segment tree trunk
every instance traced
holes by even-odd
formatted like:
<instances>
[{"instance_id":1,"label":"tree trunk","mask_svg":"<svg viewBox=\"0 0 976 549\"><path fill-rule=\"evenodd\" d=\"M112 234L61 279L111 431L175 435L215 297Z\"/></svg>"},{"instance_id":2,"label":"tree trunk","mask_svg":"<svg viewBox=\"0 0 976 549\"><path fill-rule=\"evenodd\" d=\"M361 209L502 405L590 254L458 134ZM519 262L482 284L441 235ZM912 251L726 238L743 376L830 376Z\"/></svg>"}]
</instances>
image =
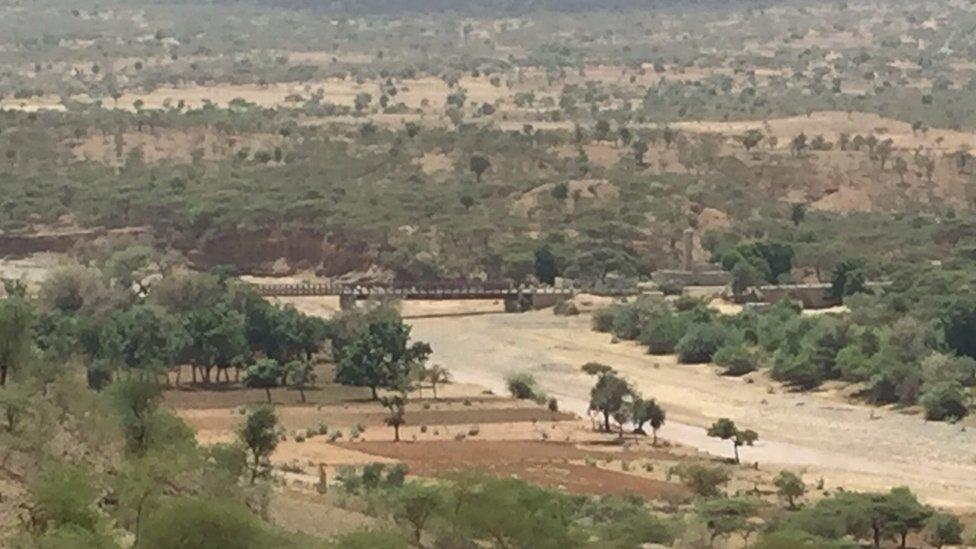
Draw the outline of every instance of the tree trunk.
<instances>
[{"instance_id":1,"label":"tree trunk","mask_svg":"<svg viewBox=\"0 0 976 549\"><path fill-rule=\"evenodd\" d=\"M370 387L371 391L372 400L379 400L378 394L376 386L372 386Z\"/></svg>"},{"instance_id":2,"label":"tree trunk","mask_svg":"<svg viewBox=\"0 0 976 549\"><path fill-rule=\"evenodd\" d=\"M306 403L306 396L303 387L299 387L299 389L301 401L303 404Z\"/></svg>"},{"instance_id":3,"label":"tree trunk","mask_svg":"<svg viewBox=\"0 0 976 549\"><path fill-rule=\"evenodd\" d=\"M265 386L265 390L268 404L271 404L272 401L271 396L270 388L266 387Z\"/></svg>"},{"instance_id":4,"label":"tree trunk","mask_svg":"<svg viewBox=\"0 0 976 549\"><path fill-rule=\"evenodd\" d=\"M0 366L0 387L4 387L5 385L8 371L8 367L5 363L3 366Z\"/></svg>"},{"instance_id":5,"label":"tree trunk","mask_svg":"<svg viewBox=\"0 0 976 549\"><path fill-rule=\"evenodd\" d=\"M394 425L395 435L395 437L394 442L400 442L399 429L399 425Z\"/></svg>"},{"instance_id":6,"label":"tree trunk","mask_svg":"<svg viewBox=\"0 0 976 549\"><path fill-rule=\"evenodd\" d=\"M437 383L432 383L432 387L431 385L434 400L436 400L438 399L437 394Z\"/></svg>"},{"instance_id":7,"label":"tree trunk","mask_svg":"<svg viewBox=\"0 0 976 549\"><path fill-rule=\"evenodd\" d=\"M652 429L652 446L657 446L657 429Z\"/></svg>"},{"instance_id":8,"label":"tree trunk","mask_svg":"<svg viewBox=\"0 0 976 549\"><path fill-rule=\"evenodd\" d=\"M901 549L905 549L906 547L906 542L907 532L901 532L900 535L900 547Z\"/></svg>"},{"instance_id":9,"label":"tree trunk","mask_svg":"<svg viewBox=\"0 0 976 549\"><path fill-rule=\"evenodd\" d=\"M873 534L873 543L875 548L880 548L880 538L881 532L879 526L872 526Z\"/></svg>"},{"instance_id":10,"label":"tree trunk","mask_svg":"<svg viewBox=\"0 0 976 549\"><path fill-rule=\"evenodd\" d=\"M259 465L259 457L257 452L253 452L253 464L251 476L251 484L254 484L256 479Z\"/></svg>"},{"instance_id":11,"label":"tree trunk","mask_svg":"<svg viewBox=\"0 0 976 549\"><path fill-rule=\"evenodd\" d=\"M604 418L604 430L608 432L612 431L611 430L610 427L609 419L610 421L610 416L608 412L603 412Z\"/></svg>"},{"instance_id":12,"label":"tree trunk","mask_svg":"<svg viewBox=\"0 0 976 549\"><path fill-rule=\"evenodd\" d=\"M738 452L738 444L733 443L734 451L734 459L736 464L740 463L739 453Z\"/></svg>"}]
</instances>

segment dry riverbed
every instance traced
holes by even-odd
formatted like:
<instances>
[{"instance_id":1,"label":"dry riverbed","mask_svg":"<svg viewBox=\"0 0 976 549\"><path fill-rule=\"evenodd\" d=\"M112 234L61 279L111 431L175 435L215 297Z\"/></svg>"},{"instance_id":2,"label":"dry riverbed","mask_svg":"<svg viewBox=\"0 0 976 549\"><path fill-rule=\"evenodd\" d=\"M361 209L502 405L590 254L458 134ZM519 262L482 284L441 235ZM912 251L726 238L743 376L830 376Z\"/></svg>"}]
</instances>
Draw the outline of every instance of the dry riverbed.
<instances>
[{"instance_id":1,"label":"dry riverbed","mask_svg":"<svg viewBox=\"0 0 976 549\"><path fill-rule=\"evenodd\" d=\"M753 382L719 376L713 367L680 365L671 357L651 357L633 342L612 344L610 336L590 331L588 315L572 318L554 316L550 310L529 313L417 318L410 320L415 338L429 342L434 350L433 362L446 366L459 381L481 385L503 393L505 376L514 372L532 372L544 391L560 400L561 408L585 415L592 378L578 371L581 364L592 360L610 364L635 384L644 395L658 399L668 411L669 422L662 431L663 437L719 455L729 455L731 450L725 442L706 438L703 429L718 417L729 417L744 427L759 431L761 439L755 448L742 449L744 461L758 461L763 469L781 465L806 470L807 477L824 478L827 488L878 489L907 484L931 503L962 509L973 509L972 494L976 488L976 432L959 425L924 421L920 416L848 402L834 392L792 393L761 376L753 376ZM412 304L408 303L404 312L409 317Z\"/></svg>"}]
</instances>

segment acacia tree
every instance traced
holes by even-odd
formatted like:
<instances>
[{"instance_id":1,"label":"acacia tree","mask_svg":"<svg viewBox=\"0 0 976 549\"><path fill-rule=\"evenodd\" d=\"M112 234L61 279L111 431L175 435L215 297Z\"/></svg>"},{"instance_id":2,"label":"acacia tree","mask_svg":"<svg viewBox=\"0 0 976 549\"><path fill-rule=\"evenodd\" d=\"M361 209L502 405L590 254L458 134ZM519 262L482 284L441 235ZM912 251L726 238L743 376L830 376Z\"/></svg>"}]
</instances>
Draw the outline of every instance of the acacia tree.
<instances>
[{"instance_id":1,"label":"acacia tree","mask_svg":"<svg viewBox=\"0 0 976 549\"><path fill-rule=\"evenodd\" d=\"M277 361L273 359L261 359L248 366L245 371L244 376L244 384L249 387L256 388L261 388L265 390L267 402L270 405L272 401L270 389L278 386L280 381L284 376L286 372L285 368Z\"/></svg>"},{"instance_id":2,"label":"acacia tree","mask_svg":"<svg viewBox=\"0 0 976 549\"><path fill-rule=\"evenodd\" d=\"M129 309L113 315L111 322L106 325L100 337L99 357L126 368L129 372L154 373L162 372L172 364L176 327L175 320L159 307L148 305L137 305Z\"/></svg>"},{"instance_id":3,"label":"acacia tree","mask_svg":"<svg viewBox=\"0 0 976 549\"><path fill-rule=\"evenodd\" d=\"M205 381L210 383L213 367L224 369L239 365L247 357L248 347L245 332L245 319L242 314L221 304L212 307L193 310L184 314L182 318L182 329L177 335L177 357L183 359L194 367L194 381L196 381L196 368L202 369Z\"/></svg>"},{"instance_id":4,"label":"acacia tree","mask_svg":"<svg viewBox=\"0 0 976 549\"><path fill-rule=\"evenodd\" d=\"M412 370L424 365L431 353L431 349L428 344L420 342L409 344L410 328L397 319L387 319L371 323L365 333L342 348L335 379L343 384L370 388L373 400L379 400L378 388L393 388L409 377Z\"/></svg>"},{"instance_id":5,"label":"acacia tree","mask_svg":"<svg viewBox=\"0 0 976 549\"><path fill-rule=\"evenodd\" d=\"M269 457L278 445L278 436L276 432L277 422L277 416L272 408L262 406L249 412L239 433L239 438L242 444L247 448L250 457L249 466L251 473L250 478L252 485L258 477L270 469Z\"/></svg>"},{"instance_id":6,"label":"acacia tree","mask_svg":"<svg viewBox=\"0 0 976 549\"><path fill-rule=\"evenodd\" d=\"M438 398L437 393L437 389L438 385L446 384L451 382L451 374L447 369L440 365L436 364L425 370L425 380L430 383L433 394L433 398L436 400Z\"/></svg>"},{"instance_id":7,"label":"acacia tree","mask_svg":"<svg viewBox=\"0 0 976 549\"><path fill-rule=\"evenodd\" d=\"M394 493L392 502L393 516L396 521L408 524L413 531L414 542L418 547L422 547L421 538L424 529L430 518L438 514L445 506L445 501L440 488L418 483L408 483Z\"/></svg>"},{"instance_id":8,"label":"acacia tree","mask_svg":"<svg viewBox=\"0 0 976 549\"><path fill-rule=\"evenodd\" d=\"M657 446L657 432L663 426L666 417L666 413L654 399L647 400L639 399L634 404L633 422L636 424L635 433L644 434L643 426L648 422L651 426L653 435L652 444Z\"/></svg>"},{"instance_id":9,"label":"acacia tree","mask_svg":"<svg viewBox=\"0 0 976 549\"><path fill-rule=\"evenodd\" d=\"M936 513L927 520L925 530L927 541L938 549L948 544L958 544L962 542L962 534L964 529L959 518L954 515L946 513Z\"/></svg>"},{"instance_id":10,"label":"acacia tree","mask_svg":"<svg viewBox=\"0 0 976 549\"><path fill-rule=\"evenodd\" d=\"M648 147L647 143L641 140L639 140L632 143L631 145L636 163L638 167L645 167L645 156L648 151Z\"/></svg>"},{"instance_id":11,"label":"acacia tree","mask_svg":"<svg viewBox=\"0 0 976 549\"><path fill-rule=\"evenodd\" d=\"M760 143L764 137L761 131L754 129L749 129L746 133L739 137L739 140L747 151L749 151Z\"/></svg>"},{"instance_id":12,"label":"acacia tree","mask_svg":"<svg viewBox=\"0 0 976 549\"><path fill-rule=\"evenodd\" d=\"M306 400L305 389L314 384L317 378L313 363L306 360L296 360L285 364L284 369L288 384L298 390L300 394L301 402L305 404Z\"/></svg>"},{"instance_id":13,"label":"acacia tree","mask_svg":"<svg viewBox=\"0 0 976 549\"><path fill-rule=\"evenodd\" d=\"M470 158L469 165L469 170L475 174L477 182L481 182L483 174L491 167L491 163L486 157L478 155L474 155Z\"/></svg>"},{"instance_id":14,"label":"acacia tree","mask_svg":"<svg viewBox=\"0 0 976 549\"><path fill-rule=\"evenodd\" d=\"M755 515L759 507L759 501L752 498L742 497L725 497L706 500L700 503L696 511L708 528L710 535L710 546L714 543L715 539L721 536L727 536L737 532L741 533L748 546L748 538L754 531L750 524L749 519Z\"/></svg>"},{"instance_id":15,"label":"acacia tree","mask_svg":"<svg viewBox=\"0 0 976 549\"><path fill-rule=\"evenodd\" d=\"M406 392L389 397L384 397L380 400L384 407L388 409L389 414L385 421L386 424L394 429L394 442L400 442L399 429L406 424L405 414L406 400Z\"/></svg>"},{"instance_id":16,"label":"acacia tree","mask_svg":"<svg viewBox=\"0 0 976 549\"><path fill-rule=\"evenodd\" d=\"M774 481L778 494L787 501L787 505L790 510L796 510L796 499L803 496L806 492L806 486L800 477L791 471L783 470L779 474Z\"/></svg>"},{"instance_id":17,"label":"acacia tree","mask_svg":"<svg viewBox=\"0 0 976 549\"><path fill-rule=\"evenodd\" d=\"M739 446L752 446L758 438L758 434L754 431L750 430L740 430L733 421L727 418L723 418L716 421L707 431L708 436L732 441L734 450L734 459L736 464L740 463L739 450Z\"/></svg>"},{"instance_id":18,"label":"acacia tree","mask_svg":"<svg viewBox=\"0 0 976 549\"><path fill-rule=\"evenodd\" d=\"M612 372L607 372L600 375L598 381L591 391L590 410L599 412L603 415L605 431L610 431L610 420L613 415L621 411L629 397L634 395L633 390L627 382Z\"/></svg>"}]
</instances>

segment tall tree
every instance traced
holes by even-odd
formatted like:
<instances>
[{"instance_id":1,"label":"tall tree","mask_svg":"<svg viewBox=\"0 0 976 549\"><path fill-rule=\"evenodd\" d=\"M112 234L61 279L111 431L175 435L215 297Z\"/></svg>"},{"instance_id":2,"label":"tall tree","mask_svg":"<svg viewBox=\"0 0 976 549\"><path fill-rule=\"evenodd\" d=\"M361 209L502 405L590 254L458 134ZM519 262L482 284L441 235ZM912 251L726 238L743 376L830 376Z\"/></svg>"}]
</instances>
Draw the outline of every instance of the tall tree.
<instances>
[{"instance_id":1,"label":"tall tree","mask_svg":"<svg viewBox=\"0 0 976 549\"><path fill-rule=\"evenodd\" d=\"M258 360L245 369L244 378L244 384L249 387L256 388L261 388L265 390L267 402L270 405L272 401L270 389L278 386L280 382L285 376L286 370L277 360L267 358Z\"/></svg>"},{"instance_id":2,"label":"tall tree","mask_svg":"<svg viewBox=\"0 0 976 549\"><path fill-rule=\"evenodd\" d=\"M373 400L379 400L378 388L393 388L408 378L412 369L424 365L432 351L428 344L420 342L410 343L410 328L397 318L371 323L365 333L344 347L341 352L335 379L340 383L355 386L369 387Z\"/></svg>"},{"instance_id":3,"label":"tall tree","mask_svg":"<svg viewBox=\"0 0 976 549\"><path fill-rule=\"evenodd\" d=\"M599 412L603 415L604 425L604 430L610 432L610 420L614 413L620 411L629 397L633 396L632 388L626 381L612 372L601 374L596 384L591 391L590 410Z\"/></svg>"},{"instance_id":4,"label":"tall tree","mask_svg":"<svg viewBox=\"0 0 976 549\"><path fill-rule=\"evenodd\" d=\"M642 433L644 424L649 423L651 426L653 435L652 444L657 446L657 432L663 425L666 418L666 414L663 408L653 399L646 400L640 399L634 403L634 422L636 426L635 432Z\"/></svg>"},{"instance_id":5,"label":"tall tree","mask_svg":"<svg viewBox=\"0 0 976 549\"><path fill-rule=\"evenodd\" d=\"M10 297L0 301L0 387L5 386L8 378L12 372L22 367L29 358L32 341L33 309L25 299L18 297Z\"/></svg>"},{"instance_id":6,"label":"tall tree","mask_svg":"<svg viewBox=\"0 0 976 549\"><path fill-rule=\"evenodd\" d=\"M249 466L251 473L250 478L252 485L258 477L267 472L270 468L269 458L277 446L278 442L278 435L276 431L278 420L273 408L261 406L249 412L238 435L241 442L248 450L249 456Z\"/></svg>"},{"instance_id":7,"label":"tall tree","mask_svg":"<svg viewBox=\"0 0 976 549\"><path fill-rule=\"evenodd\" d=\"M480 183L484 173L491 167L491 163L486 157L479 155L473 155L470 159L469 164L469 168L476 176L476 180Z\"/></svg>"},{"instance_id":8,"label":"tall tree","mask_svg":"<svg viewBox=\"0 0 976 549\"><path fill-rule=\"evenodd\" d=\"M739 450L739 446L752 446L758 438L758 434L754 431L750 430L740 430L733 421L727 418L723 418L716 421L707 431L708 436L732 441L734 450L734 455L735 463L740 463Z\"/></svg>"}]
</instances>

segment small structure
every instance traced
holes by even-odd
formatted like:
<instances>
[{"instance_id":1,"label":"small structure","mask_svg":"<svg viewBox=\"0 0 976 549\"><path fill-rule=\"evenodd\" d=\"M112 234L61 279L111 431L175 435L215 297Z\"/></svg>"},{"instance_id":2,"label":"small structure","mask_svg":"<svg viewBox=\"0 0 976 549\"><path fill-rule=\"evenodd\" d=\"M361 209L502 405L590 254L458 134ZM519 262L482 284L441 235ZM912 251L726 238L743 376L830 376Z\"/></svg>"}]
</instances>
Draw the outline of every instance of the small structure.
<instances>
[{"instance_id":1,"label":"small structure","mask_svg":"<svg viewBox=\"0 0 976 549\"><path fill-rule=\"evenodd\" d=\"M842 300L836 298L832 292L832 283L810 283L806 284L766 285L758 287L761 301L768 304L774 304L785 299L800 302L804 309L820 309L832 307L841 304Z\"/></svg>"},{"instance_id":2,"label":"small structure","mask_svg":"<svg viewBox=\"0 0 976 549\"><path fill-rule=\"evenodd\" d=\"M729 284L732 276L718 265L707 263L695 263L693 255L695 234L694 229L688 228L683 233L682 268L675 270L658 270L653 273L652 278L661 288L674 288L679 289L688 286L725 286Z\"/></svg>"}]
</instances>

